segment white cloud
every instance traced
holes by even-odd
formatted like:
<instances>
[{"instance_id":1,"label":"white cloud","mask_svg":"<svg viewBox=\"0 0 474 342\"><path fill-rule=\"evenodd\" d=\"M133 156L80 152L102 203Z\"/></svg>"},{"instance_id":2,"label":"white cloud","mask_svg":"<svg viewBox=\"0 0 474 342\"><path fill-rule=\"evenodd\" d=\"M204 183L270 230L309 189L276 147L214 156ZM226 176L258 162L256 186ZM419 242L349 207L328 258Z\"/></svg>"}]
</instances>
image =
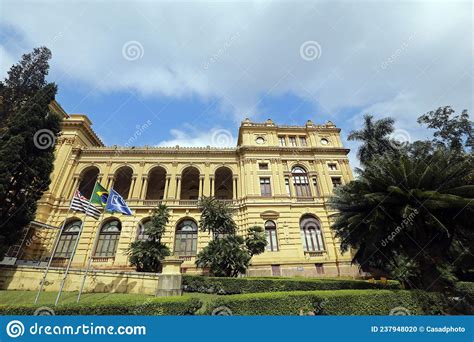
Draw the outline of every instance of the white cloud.
<instances>
[{"instance_id":1,"label":"white cloud","mask_svg":"<svg viewBox=\"0 0 474 342\"><path fill-rule=\"evenodd\" d=\"M231 113L237 122L244 117L259 114L259 100L266 95L293 94L317 105L319 112L310 119L323 122L329 118L347 129L358 128L360 117L349 120L339 111L349 108L359 108L361 114L369 112L379 116L394 115L399 127L419 135L424 134L415 123L419 115L438 106L451 104L457 110L467 109L472 111L473 78L472 61L472 2L441 2L297 2L214 3L130 2L55 2L53 7L40 2L3 1L2 20L21 35L3 43L3 49L19 54L18 43L26 50L44 43L53 50L52 77L61 80L64 76L80 80L100 92L133 89L145 96L163 95L176 98L194 96L207 100L217 98L224 113ZM300 57L300 46L307 41L317 41L322 49L319 58L309 61ZM143 48L141 58L131 61L123 57L122 48L128 41L138 41ZM175 130L175 141L209 142L209 134L198 135Z\"/></svg>"},{"instance_id":2,"label":"white cloud","mask_svg":"<svg viewBox=\"0 0 474 342\"><path fill-rule=\"evenodd\" d=\"M184 129L174 129L170 130L170 134L173 138L159 143L158 146L163 147L167 147L179 145L181 147L203 147L207 146L218 147L236 147L236 140L230 131L225 129L215 127L210 130L205 132L197 130L191 126L187 125Z\"/></svg>"}]
</instances>

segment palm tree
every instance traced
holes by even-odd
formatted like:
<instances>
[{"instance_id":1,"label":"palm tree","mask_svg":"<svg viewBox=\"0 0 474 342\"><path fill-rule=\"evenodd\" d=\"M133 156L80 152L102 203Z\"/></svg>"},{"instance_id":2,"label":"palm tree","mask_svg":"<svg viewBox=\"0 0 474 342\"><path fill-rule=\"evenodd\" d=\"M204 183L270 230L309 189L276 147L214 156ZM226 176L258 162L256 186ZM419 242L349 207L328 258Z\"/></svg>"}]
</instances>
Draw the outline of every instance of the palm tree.
<instances>
[{"instance_id":1,"label":"palm tree","mask_svg":"<svg viewBox=\"0 0 474 342\"><path fill-rule=\"evenodd\" d=\"M391 118L386 118L374 121L373 115L366 114L364 117L364 127L360 130L351 131L348 137L348 140L353 141L359 141L363 143L359 148L357 155L362 164L365 165L372 160L375 156L380 155L388 151L393 150L392 144L393 144L389 136L394 130L393 126L395 121Z\"/></svg>"},{"instance_id":2,"label":"palm tree","mask_svg":"<svg viewBox=\"0 0 474 342\"><path fill-rule=\"evenodd\" d=\"M125 253L129 256L130 263L136 267L137 271L144 272L158 272L161 270L162 262L165 257L170 255L170 250L162 241L162 237L169 222L169 210L166 205L162 204L155 208L152 215L150 224L144 226L144 232L145 239L133 241Z\"/></svg>"},{"instance_id":3,"label":"palm tree","mask_svg":"<svg viewBox=\"0 0 474 342\"><path fill-rule=\"evenodd\" d=\"M360 174L360 178L337 190L331 201L331 206L339 212L334 215L335 222L331 227L340 239L342 250L357 249L352 261L357 263L365 270L378 270L400 280L406 287L430 290L441 290L451 284L462 272L473 271L472 256L474 252L474 231L471 226L474 215L474 165L472 156L462 156L444 149L438 149L428 155L414 155L405 150L376 157Z\"/></svg>"}]
</instances>

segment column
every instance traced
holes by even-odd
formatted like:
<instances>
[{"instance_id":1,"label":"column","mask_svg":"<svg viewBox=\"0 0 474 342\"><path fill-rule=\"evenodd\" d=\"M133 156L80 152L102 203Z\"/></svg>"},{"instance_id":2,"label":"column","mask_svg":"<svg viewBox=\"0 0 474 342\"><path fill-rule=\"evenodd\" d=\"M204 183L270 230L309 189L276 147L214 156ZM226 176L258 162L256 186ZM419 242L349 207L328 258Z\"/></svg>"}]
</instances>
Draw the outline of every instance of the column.
<instances>
[{"instance_id":1,"label":"column","mask_svg":"<svg viewBox=\"0 0 474 342\"><path fill-rule=\"evenodd\" d=\"M271 174L272 180L273 189L272 187L272 192L273 196L280 195L282 195L280 183L280 177L277 172L276 167L277 169L277 165L276 160L272 159L270 161Z\"/></svg>"},{"instance_id":2,"label":"column","mask_svg":"<svg viewBox=\"0 0 474 342\"><path fill-rule=\"evenodd\" d=\"M115 176L113 175L109 175L108 178L106 188L109 189L113 187L115 180Z\"/></svg>"},{"instance_id":3,"label":"column","mask_svg":"<svg viewBox=\"0 0 474 342\"><path fill-rule=\"evenodd\" d=\"M134 191L137 179L137 175L135 174L132 175L131 185L128 196L126 196L130 199L134 199Z\"/></svg>"},{"instance_id":4,"label":"column","mask_svg":"<svg viewBox=\"0 0 474 342\"><path fill-rule=\"evenodd\" d=\"M134 199L142 200L143 198L141 195L142 185L142 181L144 173L143 174L145 164L142 161L139 165L137 174L134 175L135 179L136 178L135 182L131 183L133 184L133 189L130 196L133 200Z\"/></svg>"},{"instance_id":5,"label":"column","mask_svg":"<svg viewBox=\"0 0 474 342\"><path fill-rule=\"evenodd\" d=\"M141 186L139 199L146 199L146 195L148 183L148 175L144 175L143 177L142 175L142 186Z\"/></svg>"},{"instance_id":6,"label":"column","mask_svg":"<svg viewBox=\"0 0 474 342\"><path fill-rule=\"evenodd\" d=\"M210 175L209 177L210 185L210 196L214 196L214 175Z\"/></svg>"},{"instance_id":7,"label":"column","mask_svg":"<svg viewBox=\"0 0 474 342\"><path fill-rule=\"evenodd\" d=\"M277 171L278 169L277 176L278 174L281 179L280 180L280 188L281 194L287 195L287 193L285 181L286 177L284 173L283 167L281 159L278 159L276 165L277 163Z\"/></svg>"},{"instance_id":8,"label":"column","mask_svg":"<svg viewBox=\"0 0 474 342\"><path fill-rule=\"evenodd\" d=\"M199 178L199 198L202 198L203 197L204 185L204 181L205 177L204 175L200 175Z\"/></svg>"},{"instance_id":9,"label":"column","mask_svg":"<svg viewBox=\"0 0 474 342\"><path fill-rule=\"evenodd\" d=\"M235 174L233 177L233 188L232 186L233 194L233 200L235 201L237 199L238 193L238 187L237 189L238 182L238 178Z\"/></svg>"},{"instance_id":10,"label":"column","mask_svg":"<svg viewBox=\"0 0 474 342\"><path fill-rule=\"evenodd\" d=\"M209 197L211 196L210 179L210 163L206 162L205 164L204 171L203 190L203 195Z\"/></svg>"},{"instance_id":11,"label":"column","mask_svg":"<svg viewBox=\"0 0 474 342\"><path fill-rule=\"evenodd\" d=\"M175 198L178 200L182 199L181 198L181 177L182 176L178 175L176 177L177 188L176 186L176 193Z\"/></svg>"},{"instance_id":12,"label":"column","mask_svg":"<svg viewBox=\"0 0 474 342\"><path fill-rule=\"evenodd\" d=\"M169 185L171 177L172 176L167 175L165 181L165 187L164 189L163 200L166 200L168 197L168 193Z\"/></svg>"}]
</instances>

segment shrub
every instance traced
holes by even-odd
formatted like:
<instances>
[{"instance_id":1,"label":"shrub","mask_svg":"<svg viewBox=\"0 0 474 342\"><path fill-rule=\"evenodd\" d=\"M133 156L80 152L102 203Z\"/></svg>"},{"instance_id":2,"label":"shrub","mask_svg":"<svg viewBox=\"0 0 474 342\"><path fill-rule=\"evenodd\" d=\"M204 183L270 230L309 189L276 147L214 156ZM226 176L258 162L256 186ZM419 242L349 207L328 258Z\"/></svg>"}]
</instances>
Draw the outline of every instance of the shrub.
<instances>
[{"instance_id":1,"label":"shrub","mask_svg":"<svg viewBox=\"0 0 474 342\"><path fill-rule=\"evenodd\" d=\"M455 288L455 293L458 298L454 298L453 309L454 313L458 313L472 315L474 314L474 282L457 282Z\"/></svg>"},{"instance_id":2,"label":"shrub","mask_svg":"<svg viewBox=\"0 0 474 342\"><path fill-rule=\"evenodd\" d=\"M154 297L144 301L126 301L102 302L93 303L65 304L52 308L56 315L192 315L201 308L202 303L199 299L186 297L170 298L162 297L160 298ZM43 305L22 305L16 306L0 305L0 315L33 315L36 309Z\"/></svg>"},{"instance_id":3,"label":"shrub","mask_svg":"<svg viewBox=\"0 0 474 342\"><path fill-rule=\"evenodd\" d=\"M382 288L399 289L399 283L391 281L386 285L376 284L361 280L329 279L293 278L232 278L183 275L183 290L187 292L195 292L221 294L237 294L266 292L299 291L329 290L350 289L367 289Z\"/></svg>"},{"instance_id":4,"label":"shrub","mask_svg":"<svg viewBox=\"0 0 474 342\"><path fill-rule=\"evenodd\" d=\"M218 297L210 302L207 307L205 313L210 314L215 310L230 310L233 315L356 315L385 315L394 314L429 315L442 314L447 311L447 303L441 294L418 291L394 290L341 290L339 291L305 291L247 294Z\"/></svg>"}]
</instances>

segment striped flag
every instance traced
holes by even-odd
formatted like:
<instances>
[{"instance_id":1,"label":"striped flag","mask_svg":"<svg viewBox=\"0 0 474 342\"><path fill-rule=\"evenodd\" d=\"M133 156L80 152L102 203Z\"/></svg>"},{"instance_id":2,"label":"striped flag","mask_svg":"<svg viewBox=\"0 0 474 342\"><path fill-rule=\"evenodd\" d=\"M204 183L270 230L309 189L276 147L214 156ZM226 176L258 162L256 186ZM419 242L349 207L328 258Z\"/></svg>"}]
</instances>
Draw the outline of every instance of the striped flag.
<instances>
[{"instance_id":1,"label":"striped flag","mask_svg":"<svg viewBox=\"0 0 474 342\"><path fill-rule=\"evenodd\" d=\"M77 211L85 213L88 216L90 216L96 219L99 219L101 212L100 210L89 202L88 199L83 196L82 195L79 190L76 190L74 194L73 198L71 202L71 209Z\"/></svg>"}]
</instances>

